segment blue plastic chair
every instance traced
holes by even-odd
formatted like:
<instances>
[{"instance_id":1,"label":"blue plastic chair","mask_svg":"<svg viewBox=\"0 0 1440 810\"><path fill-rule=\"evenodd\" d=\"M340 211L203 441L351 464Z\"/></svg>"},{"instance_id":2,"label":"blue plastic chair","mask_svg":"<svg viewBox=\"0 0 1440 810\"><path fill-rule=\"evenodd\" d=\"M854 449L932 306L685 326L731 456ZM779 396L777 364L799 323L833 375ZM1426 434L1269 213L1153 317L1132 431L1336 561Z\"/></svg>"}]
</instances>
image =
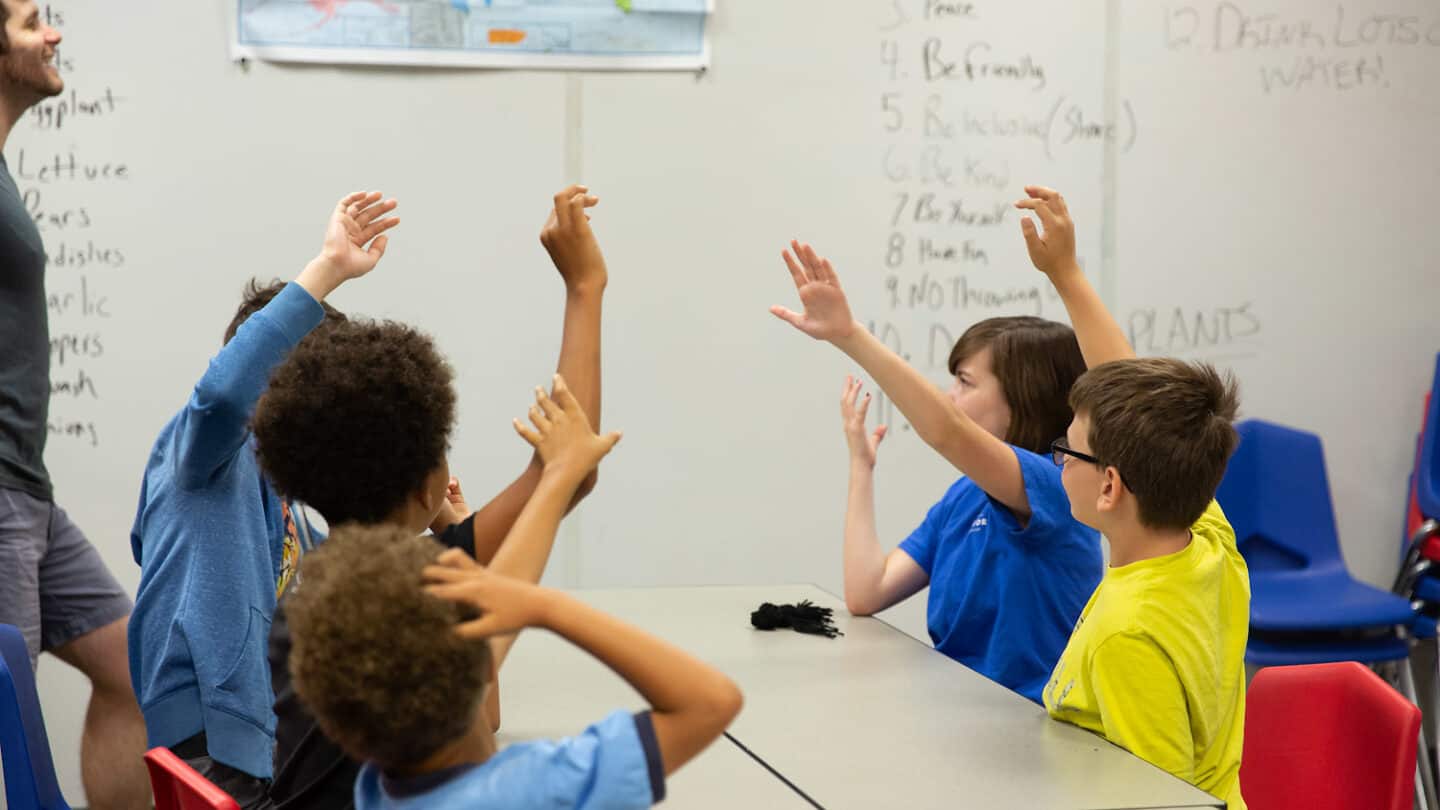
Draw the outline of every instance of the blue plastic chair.
<instances>
[{"instance_id":1,"label":"blue plastic chair","mask_svg":"<svg viewBox=\"0 0 1440 810\"><path fill-rule=\"evenodd\" d=\"M1417 637L1434 637L1434 622L1417 615L1405 598L1354 580L1347 569L1340 549L1321 442L1317 435L1258 420L1248 420L1236 426L1241 438L1217 496L1236 533L1239 548L1249 567L1252 590L1250 643L1246 660L1261 666L1352 660L1372 662L1406 658L1407 645L1394 629L1404 627ZM1364 631L1381 631L1378 638Z\"/></svg>"},{"instance_id":2,"label":"blue plastic chair","mask_svg":"<svg viewBox=\"0 0 1440 810\"><path fill-rule=\"evenodd\" d=\"M1440 573L1435 569L1440 560L1440 507L1440 356L1437 355L1435 372L1426 404L1421 433L1418 437L1414 468L1409 476L1400 568L1391 591L1421 603L1420 608L1431 616L1440 612Z\"/></svg>"},{"instance_id":3,"label":"blue plastic chair","mask_svg":"<svg viewBox=\"0 0 1440 810\"><path fill-rule=\"evenodd\" d=\"M0 624L0 755L2 759L7 804L11 810L70 810L58 786L27 647L22 634L15 626Z\"/></svg>"},{"instance_id":4,"label":"blue plastic chair","mask_svg":"<svg viewBox=\"0 0 1440 810\"><path fill-rule=\"evenodd\" d=\"M1440 520L1440 355L1437 355L1435 371L1428 403L1425 423L1427 427L1423 434L1415 477L1416 495L1422 515Z\"/></svg>"}]
</instances>

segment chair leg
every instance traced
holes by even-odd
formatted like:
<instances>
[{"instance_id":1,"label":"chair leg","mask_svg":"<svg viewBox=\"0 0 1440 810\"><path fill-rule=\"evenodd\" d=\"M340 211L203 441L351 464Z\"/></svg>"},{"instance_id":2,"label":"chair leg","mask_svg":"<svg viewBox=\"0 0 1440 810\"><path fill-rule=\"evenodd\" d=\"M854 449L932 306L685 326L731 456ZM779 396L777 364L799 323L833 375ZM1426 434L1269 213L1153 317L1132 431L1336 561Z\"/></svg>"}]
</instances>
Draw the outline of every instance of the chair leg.
<instances>
[{"instance_id":1,"label":"chair leg","mask_svg":"<svg viewBox=\"0 0 1440 810\"><path fill-rule=\"evenodd\" d=\"M1440 709L1440 638L1418 639L1411 642L1409 665L1415 692L1416 704L1421 710L1423 738L1429 747L1431 756L1429 763L1433 776L1440 777L1436 759L1437 751L1437 713Z\"/></svg>"},{"instance_id":2,"label":"chair leg","mask_svg":"<svg viewBox=\"0 0 1440 810\"><path fill-rule=\"evenodd\" d=\"M1416 776L1416 798L1418 806L1424 810L1440 810L1440 799L1437 799L1437 787L1430 749L1423 726L1423 713L1422 715L1422 728L1418 736ZM1411 667L1403 665L1398 668L1402 694L1418 705L1414 680L1411 675Z\"/></svg>"}]
</instances>

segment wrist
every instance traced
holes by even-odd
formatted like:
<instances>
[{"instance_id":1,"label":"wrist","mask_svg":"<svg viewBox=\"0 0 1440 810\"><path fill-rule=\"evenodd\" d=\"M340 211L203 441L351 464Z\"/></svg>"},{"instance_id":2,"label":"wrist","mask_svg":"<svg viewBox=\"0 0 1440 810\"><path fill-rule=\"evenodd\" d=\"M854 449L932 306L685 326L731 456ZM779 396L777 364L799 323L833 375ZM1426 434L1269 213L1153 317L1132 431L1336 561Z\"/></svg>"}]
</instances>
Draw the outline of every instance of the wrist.
<instances>
[{"instance_id":1,"label":"wrist","mask_svg":"<svg viewBox=\"0 0 1440 810\"><path fill-rule=\"evenodd\" d=\"M317 256L308 263L295 280L297 284L306 290L317 302L321 302L340 285L343 279L339 271L329 259L322 254Z\"/></svg>"},{"instance_id":2,"label":"wrist","mask_svg":"<svg viewBox=\"0 0 1440 810\"><path fill-rule=\"evenodd\" d=\"M563 460L556 460L543 465L541 476L541 484L551 488L559 489L576 488L594 467L589 468Z\"/></svg>"},{"instance_id":3,"label":"wrist","mask_svg":"<svg viewBox=\"0 0 1440 810\"><path fill-rule=\"evenodd\" d=\"M863 325L852 319L846 328L829 339L832 344L844 351L849 352L868 333Z\"/></svg>"},{"instance_id":4,"label":"wrist","mask_svg":"<svg viewBox=\"0 0 1440 810\"><path fill-rule=\"evenodd\" d=\"M601 272L587 274L584 278L566 282L566 291L567 299L578 300L597 299L601 297L608 283L608 275L602 270Z\"/></svg>"},{"instance_id":5,"label":"wrist","mask_svg":"<svg viewBox=\"0 0 1440 810\"><path fill-rule=\"evenodd\" d=\"M873 474L874 466L874 461L858 454L852 453L850 460L851 475L861 475L868 476Z\"/></svg>"},{"instance_id":6,"label":"wrist","mask_svg":"<svg viewBox=\"0 0 1440 810\"><path fill-rule=\"evenodd\" d=\"M554 632L565 616L572 612L565 609L564 603L569 597L561 592L537 585L532 588L533 607L533 626Z\"/></svg>"},{"instance_id":7,"label":"wrist","mask_svg":"<svg viewBox=\"0 0 1440 810\"><path fill-rule=\"evenodd\" d=\"M1055 267L1047 273L1059 292L1062 286L1071 284L1077 280L1083 279L1083 271L1080 267L1078 261L1073 257L1057 263Z\"/></svg>"}]
</instances>

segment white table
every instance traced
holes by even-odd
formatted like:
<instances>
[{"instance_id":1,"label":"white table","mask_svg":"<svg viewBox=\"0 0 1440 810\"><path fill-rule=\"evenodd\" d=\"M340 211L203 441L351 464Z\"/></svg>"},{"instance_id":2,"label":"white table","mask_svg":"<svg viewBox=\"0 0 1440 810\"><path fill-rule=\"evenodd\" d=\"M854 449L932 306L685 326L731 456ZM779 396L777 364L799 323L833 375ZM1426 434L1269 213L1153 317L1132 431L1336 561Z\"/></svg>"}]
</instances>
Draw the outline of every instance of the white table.
<instances>
[{"instance_id":1,"label":"white table","mask_svg":"<svg viewBox=\"0 0 1440 810\"><path fill-rule=\"evenodd\" d=\"M501 729L497 737L501 746L528 739L570 737L617 708L639 711L647 708L643 699L627 684L592 657L550 633L528 630L517 642L505 664L500 678L502 710ZM667 796L661 807L707 810L733 810L738 807L753 810L814 810L811 804L727 738L720 739L667 780Z\"/></svg>"},{"instance_id":2,"label":"white table","mask_svg":"<svg viewBox=\"0 0 1440 810\"><path fill-rule=\"evenodd\" d=\"M1085 731L1049 719L1042 708L877 620L850 618L839 599L813 586L746 586L576 591L576 597L675 643L727 672L744 691L747 705L728 732L734 744L721 741L675 776L670 807L808 807L812 805L746 756L737 743L826 810L853 808L1033 808L1087 810L1224 807L1217 799ZM547 634L530 632L518 642L502 673L503 739L571 734L614 707L643 708L643 700L601 665ZM846 635L833 640L786 631L761 632L749 627L749 613L762 602L793 603L805 599L835 609L836 623Z\"/></svg>"}]
</instances>

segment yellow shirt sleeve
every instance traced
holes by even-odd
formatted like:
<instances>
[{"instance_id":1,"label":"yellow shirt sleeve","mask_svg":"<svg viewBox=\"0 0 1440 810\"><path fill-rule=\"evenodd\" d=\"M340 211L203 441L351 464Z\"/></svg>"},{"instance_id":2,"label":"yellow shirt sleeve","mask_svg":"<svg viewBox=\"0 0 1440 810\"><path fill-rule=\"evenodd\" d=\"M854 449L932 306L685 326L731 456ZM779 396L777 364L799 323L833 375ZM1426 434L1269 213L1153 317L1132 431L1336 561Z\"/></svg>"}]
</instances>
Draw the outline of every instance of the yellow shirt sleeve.
<instances>
[{"instance_id":1,"label":"yellow shirt sleeve","mask_svg":"<svg viewBox=\"0 0 1440 810\"><path fill-rule=\"evenodd\" d=\"M1092 657L1091 678L1105 737L1143 759L1189 782L1194 783L1194 752L1186 699L1180 678L1169 658L1152 640L1142 635L1123 633L1106 638L1095 650Z\"/></svg>"}]
</instances>

